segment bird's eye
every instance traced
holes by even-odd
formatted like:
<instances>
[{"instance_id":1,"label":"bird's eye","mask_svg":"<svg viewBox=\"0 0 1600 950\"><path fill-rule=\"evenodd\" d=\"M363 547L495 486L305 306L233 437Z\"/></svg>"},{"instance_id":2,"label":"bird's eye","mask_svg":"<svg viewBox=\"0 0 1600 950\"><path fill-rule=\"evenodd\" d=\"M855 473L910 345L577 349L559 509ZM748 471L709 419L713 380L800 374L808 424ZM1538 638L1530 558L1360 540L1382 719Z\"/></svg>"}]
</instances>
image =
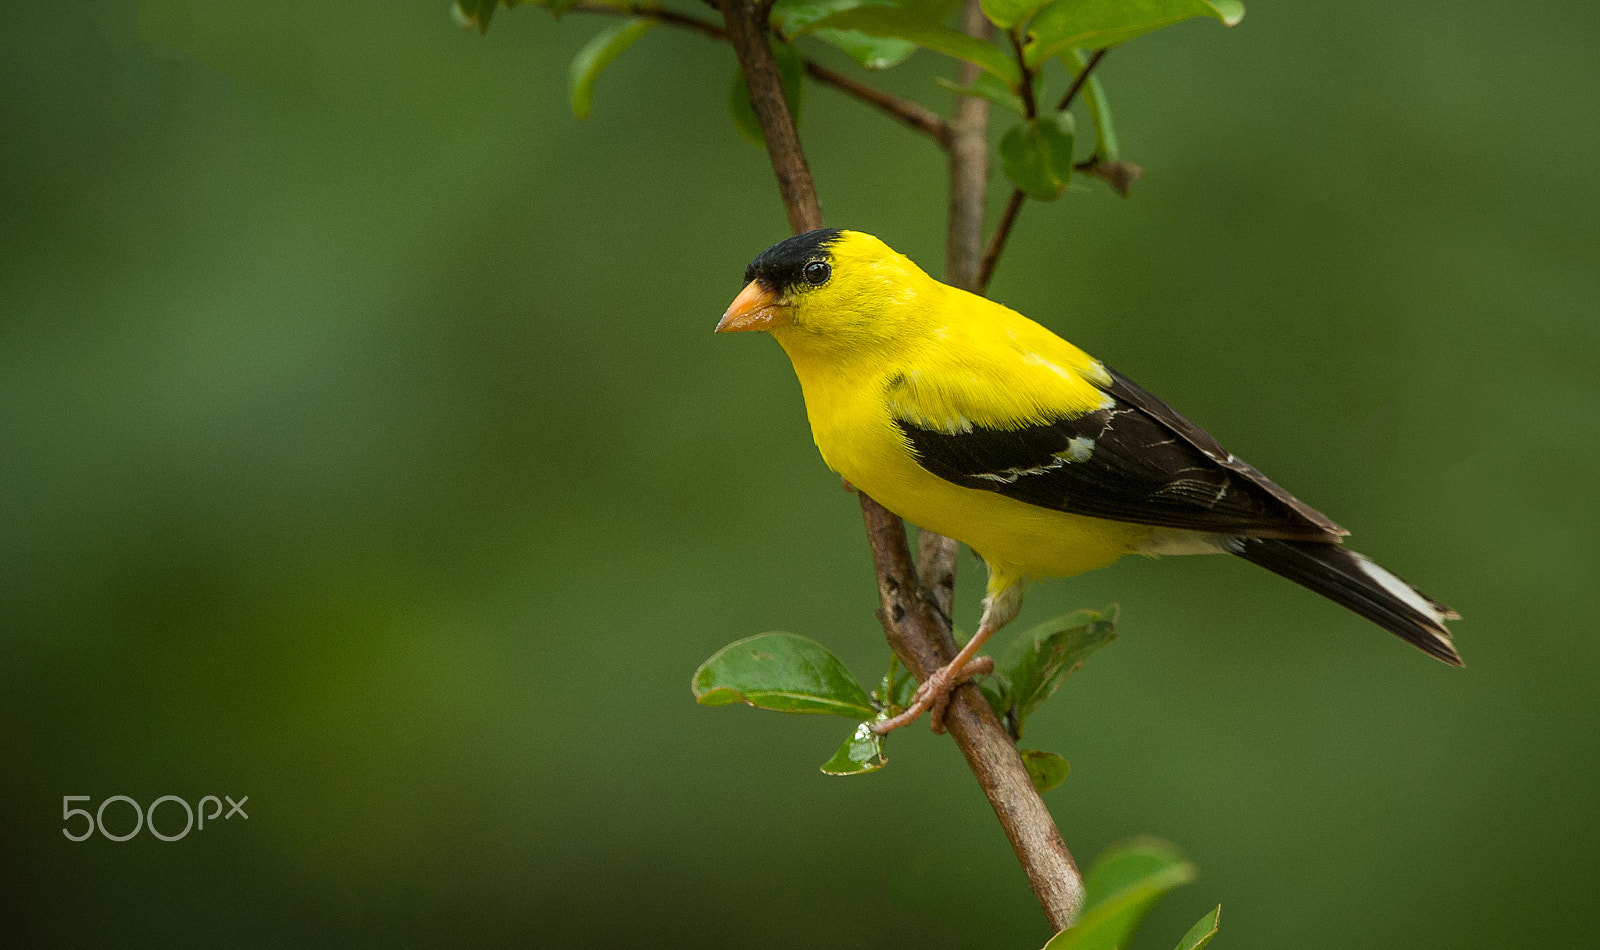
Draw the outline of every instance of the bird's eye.
<instances>
[{"instance_id":1,"label":"bird's eye","mask_svg":"<svg viewBox=\"0 0 1600 950\"><path fill-rule=\"evenodd\" d=\"M815 286L825 283L831 275L831 267L826 261L811 261L803 267L802 276L807 282Z\"/></svg>"}]
</instances>

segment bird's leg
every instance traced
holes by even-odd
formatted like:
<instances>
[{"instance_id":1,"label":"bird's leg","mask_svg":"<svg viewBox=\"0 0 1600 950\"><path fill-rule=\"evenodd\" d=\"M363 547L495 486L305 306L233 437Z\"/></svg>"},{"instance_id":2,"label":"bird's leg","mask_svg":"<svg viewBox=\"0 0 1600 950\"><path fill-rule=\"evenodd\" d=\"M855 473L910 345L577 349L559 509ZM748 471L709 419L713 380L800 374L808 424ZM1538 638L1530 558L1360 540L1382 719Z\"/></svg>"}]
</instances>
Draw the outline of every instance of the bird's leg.
<instances>
[{"instance_id":1,"label":"bird's leg","mask_svg":"<svg viewBox=\"0 0 1600 950\"><path fill-rule=\"evenodd\" d=\"M910 705L899 715L872 723L872 732L882 735L914 722L923 712L930 712L930 724L936 733L943 733L943 716L952 690L974 676L993 671L993 661L987 657L976 657L977 652L992 635L1012 620L1020 609L1023 585L1019 583L986 597L984 611L978 630L951 661L936 671L919 686Z\"/></svg>"}]
</instances>

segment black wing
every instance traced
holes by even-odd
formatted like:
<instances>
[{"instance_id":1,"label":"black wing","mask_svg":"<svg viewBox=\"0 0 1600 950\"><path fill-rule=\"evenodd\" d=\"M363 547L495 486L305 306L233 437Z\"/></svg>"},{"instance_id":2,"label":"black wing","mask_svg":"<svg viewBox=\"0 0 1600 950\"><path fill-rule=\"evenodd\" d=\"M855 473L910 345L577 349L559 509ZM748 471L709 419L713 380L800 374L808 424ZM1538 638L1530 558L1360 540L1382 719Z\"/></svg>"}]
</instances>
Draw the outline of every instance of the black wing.
<instances>
[{"instance_id":1,"label":"black wing","mask_svg":"<svg viewBox=\"0 0 1600 950\"><path fill-rule=\"evenodd\" d=\"M1007 430L974 426L967 431L951 434L897 419L921 466L934 475L964 487L991 491L1043 508L1119 521L1255 537L1332 541L1348 532L1264 477L1166 404L1120 374L1108 369L1112 382L1101 389L1114 400L1110 406L1073 418Z\"/></svg>"}]
</instances>

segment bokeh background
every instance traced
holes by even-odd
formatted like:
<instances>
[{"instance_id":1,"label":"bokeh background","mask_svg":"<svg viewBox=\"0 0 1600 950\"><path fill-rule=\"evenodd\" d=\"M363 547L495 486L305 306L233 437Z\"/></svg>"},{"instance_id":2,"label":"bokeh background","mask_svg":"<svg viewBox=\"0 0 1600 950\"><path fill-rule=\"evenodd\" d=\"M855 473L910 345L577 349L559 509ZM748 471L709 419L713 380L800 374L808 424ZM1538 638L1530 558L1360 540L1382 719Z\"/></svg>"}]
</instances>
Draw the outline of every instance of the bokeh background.
<instances>
[{"instance_id":1,"label":"bokeh background","mask_svg":"<svg viewBox=\"0 0 1600 950\"><path fill-rule=\"evenodd\" d=\"M23 945L1035 948L1049 932L993 818L951 745L918 729L894 736L884 773L838 781L816 771L849 728L842 720L696 707L687 685L696 664L731 639L779 628L822 639L865 678L886 661L857 506L816 458L788 362L767 338L711 336L748 260L787 230L764 154L738 138L725 113L732 52L691 34L656 30L601 78L593 118L577 122L565 104L568 59L604 21L502 10L484 38L453 29L445 2L73 2L5 11L0 186L0 836L4 931ZM1063 753L1075 770L1047 799L1080 860L1135 833L1170 838L1202 871L1154 912L1138 946L1160 950L1220 900L1223 948L1591 947L1600 858L1600 636L1600 249L1593 4L1259 2L1235 30L1197 20L1117 49L1102 70L1128 158L1150 169L1125 201L1091 181L1057 204L1026 208L991 292L1127 372L1354 533L1355 545L1459 609L1464 671L1448 669L1328 603L1231 558L1142 561L1034 589L1018 629L1078 606L1122 605L1122 635L1031 722L1029 743ZM802 127L830 223L873 231L937 272L942 252L943 164L930 145L828 89L810 88ZM248 813L173 842L63 838L62 797L240 796ZM880 81L943 110L949 63L925 52ZM966 560L961 623L973 624L980 568Z\"/></svg>"}]
</instances>

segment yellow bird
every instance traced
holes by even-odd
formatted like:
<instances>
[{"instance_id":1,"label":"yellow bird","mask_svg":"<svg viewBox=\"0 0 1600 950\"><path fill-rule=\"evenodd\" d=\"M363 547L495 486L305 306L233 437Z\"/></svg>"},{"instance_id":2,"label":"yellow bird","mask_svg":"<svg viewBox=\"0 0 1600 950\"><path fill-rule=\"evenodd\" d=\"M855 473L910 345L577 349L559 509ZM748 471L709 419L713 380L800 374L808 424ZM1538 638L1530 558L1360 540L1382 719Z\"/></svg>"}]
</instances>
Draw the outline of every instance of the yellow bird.
<instances>
[{"instance_id":1,"label":"yellow bird","mask_svg":"<svg viewBox=\"0 0 1600 950\"><path fill-rule=\"evenodd\" d=\"M990 572L979 629L954 660L924 683L906 712L874 726L882 733L909 723L930 707L937 714L983 643L1017 614L1028 579L1070 576L1110 564L1124 555L1228 553L1242 557L1343 605L1442 661L1462 665L1444 623L1459 616L1360 554L1340 546L1346 531L1263 476L1158 398L1032 320L983 297L943 284L870 234L824 228L786 239L760 254L745 271L746 285L716 326L717 332L763 330L784 348L798 376L816 445L828 466L888 509L922 528L956 538L983 558Z\"/></svg>"}]
</instances>

